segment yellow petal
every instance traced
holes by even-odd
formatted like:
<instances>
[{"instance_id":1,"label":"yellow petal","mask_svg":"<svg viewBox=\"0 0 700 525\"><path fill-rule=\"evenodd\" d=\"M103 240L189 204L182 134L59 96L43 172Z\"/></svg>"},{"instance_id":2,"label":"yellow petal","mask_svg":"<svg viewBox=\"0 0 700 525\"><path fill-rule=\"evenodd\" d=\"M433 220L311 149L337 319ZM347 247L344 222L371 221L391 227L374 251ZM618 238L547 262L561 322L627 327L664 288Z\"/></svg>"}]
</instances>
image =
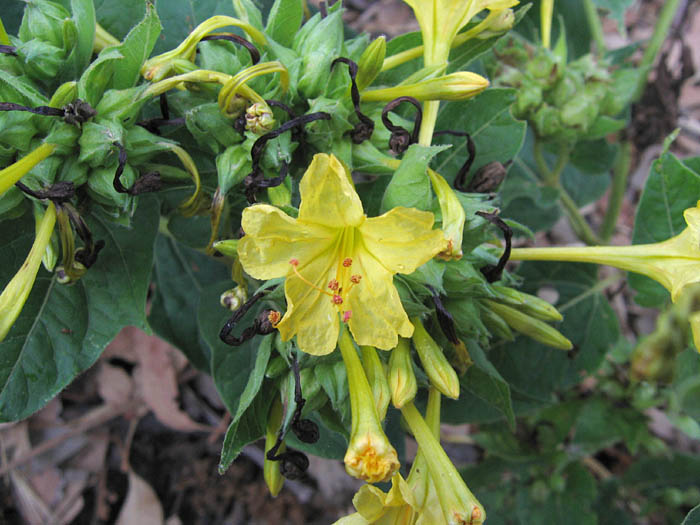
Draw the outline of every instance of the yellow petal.
<instances>
[{"instance_id":1,"label":"yellow petal","mask_svg":"<svg viewBox=\"0 0 700 525\"><path fill-rule=\"evenodd\" d=\"M339 327L338 311L332 303L330 297L320 292L309 284L309 282L318 288L325 289L329 281L335 274L335 258L329 255L330 251L313 258L307 263L301 262L296 269L306 282L293 273L288 276L285 282L285 294L287 302L287 310L277 327L283 339L288 340L297 334L297 344L301 350L312 355L324 355L334 351L338 339Z\"/></svg>"},{"instance_id":2,"label":"yellow petal","mask_svg":"<svg viewBox=\"0 0 700 525\"><path fill-rule=\"evenodd\" d=\"M367 219L359 229L366 248L383 267L393 273L402 273L409 274L445 248L447 243L441 231L432 229L434 217L432 213L409 208L397 207L380 216Z\"/></svg>"},{"instance_id":3,"label":"yellow petal","mask_svg":"<svg viewBox=\"0 0 700 525\"><path fill-rule=\"evenodd\" d=\"M347 303L352 314L348 323L354 339L358 345L369 345L380 349L387 350L394 348L398 342L398 336L409 337L413 334L413 326L408 319L402 305L397 291L393 284L393 272L388 270L371 254L365 248L356 252L353 264L353 272L362 275L362 281L351 289L348 295Z\"/></svg>"},{"instance_id":4,"label":"yellow petal","mask_svg":"<svg viewBox=\"0 0 700 525\"><path fill-rule=\"evenodd\" d=\"M353 505L361 516L371 523L380 518L385 513L385 500L387 495L378 488L371 485L363 485L358 491L353 498Z\"/></svg>"},{"instance_id":5,"label":"yellow petal","mask_svg":"<svg viewBox=\"0 0 700 525\"><path fill-rule=\"evenodd\" d=\"M291 269L289 260L295 258L303 264L313 259L325 250L334 239L335 231L315 224L302 223L288 216L276 207L264 204L247 207L242 213L242 227L246 234L238 243L238 254L245 271L256 279L268 279L287 275Z\"/></svg>"},{"instance_id":6,"label":"yellow petal","mask_svg":"<svg viewBox=\"0 0 700 525\"><path fill-rule=\"evenodd\" d=\"M361 201L351 183L345 168L335 156L324 154L316 154L300 182L301 203L299 211L299 221L306 223L313 223L330 227L339 228L349 226L359 226L365 218Z\"/></svg>"}]
</instances>

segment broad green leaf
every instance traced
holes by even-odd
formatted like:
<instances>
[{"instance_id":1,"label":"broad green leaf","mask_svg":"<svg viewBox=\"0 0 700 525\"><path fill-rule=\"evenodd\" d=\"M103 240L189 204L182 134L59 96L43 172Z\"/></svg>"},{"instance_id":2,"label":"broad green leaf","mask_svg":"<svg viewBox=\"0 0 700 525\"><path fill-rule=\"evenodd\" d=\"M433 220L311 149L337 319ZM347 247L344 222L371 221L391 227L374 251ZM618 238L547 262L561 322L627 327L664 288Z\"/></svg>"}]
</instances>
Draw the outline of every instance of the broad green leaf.
<instances>
[{"instance_id":1,"label":"broad green leaf","mask_svg":"<svg viewBox=\"0 0 700 525\"><path fill-rule=\"evenodd\" d=\"M381 211L385 212L398 206L411 207L426 211L431 209L432 201L432 192L430 180L427 174L427 169L432 158L445 147L439 148L415 144L410 146L404 154L400 165L392 177L385 191L381 206Z\"/></svg>"},{"instance_id":2,"label":"broad green leaf","mask_svg":"<svg viewBox=\"0 0 700 525\"><path fill-rule=\"evenodd\" d=\"M342 361L337 361L333 363L321 363L314 368L314 374L317 379L328 396L335 411L338 412L344 421L349 421L348 387L346 370Z\"/></svg>"},{"instance_id":3,"label":"broad green leaf","mask_svg":"<svg viewBox=\"0 0 700 525\"><path fill-rule=\"evenodd\" d=\"M617 317L598 287L597 269L591 265L564 263L524 263L519 270L525 284L523 291L534 294L542 287L554 287L559 295L557 307L564 317L564 322L553 325L574 344L574 349L569 352L550 348L523 337L518 337L514 343L499 345L488 354L490 360L509 384L512 390L534 399L549 401L553 392L571 387L581 381L585 373L593 373L598 369L607 351L620 336Z\"/></svg>"},{"instance_id":4,"label":"broad green leaf","mask_svg":"<svg viewBox=\"0 0 700 525\"><path fill-rule=\"evenodd\" d=\"M475 145L476 155L468 178L484 165L494 161L505 162L515 157L522 148L526 129L525 122L515 120L510 111L511 105L515 98L515 89L492 88L472 99L460 102L452 102L441 105L436 130L453 130L469 133ZM467 159L467 143L464 138L446 136L436 138L436 143L451 143L453 147L437 156L434 169L452 183L457 173Z\"/></svg>"},{"instance_id":5,"label":"broad green leaf","mask_svg":"<svg viewBox=\"0 0 700 525\"><path fill-rule=\"evenodd\" d=\"M123 56L115 70L114 79L110 87L116 89L124 89L132 87L137 83L140 77L140 68L152 52L161 31L161 25L155 10L151 4L147 4L145 17L128 33L122 44L117 47Z\"/></svg>"},{"instance_id":6,"label":"broad green leaf","mask_svg":"<svg viewBox=\"0 0 700 525\"><path fill-rule=\"evenodd\" d=\"M95 9L98 23L108 32L121 41L133 27L135 21L143 19L146 11L146 3L142 0L121 0L117 3L112 0L94 0Z\"/></svg>"},{"instance_id":7,"label":"broad green leaf","mask_svg":"<svg viewBox=\"0 0 700 525\"><path fill-rule=\"evenodd\" d=\"M303 9L302 0L276 0L270 11L266 27L266 31L275 41L284 46L290 47L293 41L295 34L301 25L303 17Z\"/></svg>"},{"instance_id":8,"label":"broad green leaf","mask_svg":"<svg viewBox=\"0 0 700 525\"><path fill-rule=\"evenodd\" d=\"M157 230L159 207L155 199L145 196L139 198L139 206L132 220L132 229L116 225L93 213L84 217L95 239L106 241L96 263L76 284L69 286L58 284L56 277L41 269L31 293L17 321L0 347L0 421L10 421L24 418L41 408L79 374L94 363L105 347L124 326L132 325L148 331L145 313L146 298L153 258L153 244ZM33 240L34 223L26 217L17 221L4 223L0 233L0 283L4 286L22 263Z\"/></svg>"},{"instance_id":9,"label":"broad green leaf","mask_svg":"<svg viewBox=\"0 0 700 525\"><path fill-rule=\"evenodd\" d=\"M94 39L96 18L93 0L71 0L71 11L76 25L77 33L77 40L75 48L68 60L72 63L72 68L66 72L67 80L73 80L79 78L80 74L88 65L92 56Z\"/></svg>"},{"instance_id":10,"label":"broad green leaf","mask_svg":"<svg viewBox=\"0 0 700 525\"><path fill-rule=\"evenodd\" d=\"M78 83L78 94L80 98L86 101L93 107L98 103L105 91L113 82L114 74L123 57L118 47L113 47L105 49L101 52L97 59L92 62L82 75Z\"/></svg>"},{"instance_id":11,"label":"broad green leaf","mask_svg":"<svg viewBox=\"0 0 700 525\"><path fill-rule=\"evenodd\" d=\"M633 245L659 242L681 233L687 227L682 213L686 208L695 207L700 197L700 175L692 170L667 150L653 163L636 212L634 230L632 238ZM629 274L629 285L638 292L634 300L642 306L659 307L668 302L670 298L669 293L659 284L644 276Z\"/></svg>"},{"instance_id":12,"label":"broad green leaf","mask_svg":"<svg viewBox=\"0 0 700 525\"><path fill-rule=\"evenodd\" d=\"M263 389L255 398L251 406L248 408L240 419L231 423L228 428L223 443L218 471L221 475L227 470L240 453L244 446L264 436L266 427L267 417L270 407L275 395L274 389L271 388L267 389Z\"/></svg>"},{"instance_id":13,"label":"broad green leaf","mask_svg":"<svg viewBox=\"0 0 700 525\"><path fill-rule=\"evenodd\" d=\"M668 457L644 457L632 464L622 477L623 483L632 489L648 496L657 491L661 491L668 487L676 487L682 489L698 486L698 472L700 472L700 456L680 453L676 453Z\"/></svg>"},{"instance_id":14,"label":"broad green leaf","mask_svg":"<svg viewBox=\"0 0 700 525\"><path fill-rule=\"evenodd\" d=\"M700 504L691 510L685 518L681 525L700 525Z\"/></svg>"},{"instance_id":15,"label":"broad green leaf","mask_svg":"<svg viewBox=\"0 0 700 525\"><path fill-rule=\"evenodd\" d=\"M248 380L241 395L236 412L232 417L232 421L237 421L249 407L261 388L265 376L265 372L271 355L273 341L275 334L270 334L261 338L259 346L257 347L255 363L249 374Z\"/></svg>"},{"instance_id":16,"label":"broad green leaf","mask_svg":"<svg viewBox=\"0 0 700 525\"><path fill-rule=\"evenodd\" d=\"M169 237L160 235L156 238L153 280L155 284L150 314L148 320L151 327L158 335L180 349L198 369L210 373L210 348L204 341L194 313L198 311L202 289L209 285L226 280L230 273L226 266L196 250L188 247Z\"/></svg>"},{"instance_id":17,"label":"broad green leaf","mask_svg":"<svg viewBox=\"0 0 700 525\"><path fill-rule=\"evenodd\" d=\"M460 380L460 384L464 389L498 410L506 419L511 429L515 429L515 417L512 404L510 388L508 384L488 359L481 348L470 340L467 347L474 363Z\"/></svg>"},{"instance_id":18,"label":"broad green leaf","mask_svg":"<svg viewBox=\"0 0 700 525\"><path fill-rule=\"evenodd\" d=\"M1 16L3 24L9 36L10 35L16 35L18 31L21 22L25 4L22 0L6 0L3 4L2 16Z\"/></svg>"}]
</instances>

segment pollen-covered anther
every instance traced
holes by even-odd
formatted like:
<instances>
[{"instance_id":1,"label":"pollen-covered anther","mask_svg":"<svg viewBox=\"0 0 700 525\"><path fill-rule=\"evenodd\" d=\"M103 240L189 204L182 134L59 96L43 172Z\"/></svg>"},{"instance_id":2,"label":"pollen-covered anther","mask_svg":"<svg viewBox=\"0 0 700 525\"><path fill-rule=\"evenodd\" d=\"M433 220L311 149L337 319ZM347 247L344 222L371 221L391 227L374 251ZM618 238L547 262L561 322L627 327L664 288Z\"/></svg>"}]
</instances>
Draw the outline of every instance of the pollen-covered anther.
<instances>
[{"instance_id":1,"label":"pollen-covered anther","mask_svg":"<svg viewBox=\"0 0 700 525\"><path fill-rule=\"evenodd\" d=\"M350 319L352 316L352 312L351 310L347 310L343 312L342 322L347 323Z\"/></svg>"},{"instance_id":2,"label":"pollen-covered anther","mask_svg":"<svg viewBox=\"0 0 700 525\"><path fill-rule=\"evenodd\" d=\"M350 281L355 284L357 284L361 281L362 277L361 275L355 274L350 277Z\"/></svg>"},{"instance_id":3,"label":"pollen-covered anther","mask_svg":"<svg viewBox=\"0 0 700 525\"><path fill-rule=\"evenodd\" d=\"M343 260L342 265L347 268L348 266L349 268L352 264L352 258L348 257Z\"/></svg>"},{"instance_id":4,"label":"pollen-covered anther","mask_svg":"<svg viewBox=\"0 0 700 525\"><path fill-rule=\"evenodd\" d=\"M332 296L332 300L333 304L339 305L343 303L343 299L340 295L336 294Z\"/></svg>"},{"instance_id":5,"label":"pollen-covered anther","mask_svg":"<svg viewBox=\"0 0 700 525\"><path fill-rule=\"evenodd\" d=\"M273 310L268 314L268 319L274 328L277 324L278 324L281 318L281 316L280 312Z\"/></svg>"},{"instance_id":6,"label":"pollen-covered anther","mask_svg":"<svg viewBox=\"0 0 700 525\"><path fill-rule=\"evenodd\" d=\"M290 258L289 264L295 267L299 265L299 263L298 259L294 258L292 258L291 260Z\"/></svg>"},{"instance_id":7,"label":"pollen-covered anther","mask_svg":"<svg viewBox=\"0 0 700 525\"><path fill-rule=\"evenodd\" d=\"M334 291L338 291L339 287L339 282L335 279L331 279L328 284L328 288Z\"/></svg>"}]
</instances>

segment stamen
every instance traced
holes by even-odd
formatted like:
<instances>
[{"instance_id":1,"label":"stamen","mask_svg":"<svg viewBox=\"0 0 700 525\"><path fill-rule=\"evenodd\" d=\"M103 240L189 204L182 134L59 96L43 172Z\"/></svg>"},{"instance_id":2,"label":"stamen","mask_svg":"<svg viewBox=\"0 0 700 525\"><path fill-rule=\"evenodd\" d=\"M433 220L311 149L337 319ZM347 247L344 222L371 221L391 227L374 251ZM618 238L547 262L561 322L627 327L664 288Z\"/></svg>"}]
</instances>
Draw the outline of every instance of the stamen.
<instances>
[{"instance_id":1,"label":"stamen","mask_svg":"<svg viewBox=\"0 0 700 525\"><path fill-rule=\"evenodd\" d=\"M350 281L354 284L359 284L362 278L362 276L357 274L355 274L350 277Z\"/></svg>"},{"instance_id":2,"label":"stamen","mask_svg":"<svg viewBox=\"0 0 700 525\"><path fill-rule=\"evenodd\" d=\"M338 291L339 287L339 283L336 279L332 279L328 284L328 288L334 291Z\"/></svg>"},{"instance_id":3,"label":"stamen","mask_svg":"<svg viewBox=\"0 0 700 525\"><path fill-rule=\"evenodd\" d=\"M289 264L295 267L298 266L299 262L298 259L294 258L292 258L291 260L290 258Z\"/></svg>"},{"instance_id":4,"label":"stamen","mask_svg":"<svg viewBox=\"0 0 700 525\"><path fill-rule=\"evenodd\" d=\"M345 267L350 267L352 264L352 258L348 257L343 260L342 265Z\"/></svg>"},{"instance_id":5,"label":"stamen","mask_svg":"<svg viewBox=\"0 0 700 525\"><path fill-rule=\"evenodd\" d=\"M294 274L303 282L318 291L322 293L331 297L335 304L341 304L339 303L335 303L335 299L336 295L334 295L320 288L305 278L298 272L297 267L299 263L298 259L294 258L289 261L289 262L292 267ZM341 302L342 304L342 297Z\"/></svg>"},{"instance_id":6,"label":"stamen","mask_svg":"<svg viewBox=\"0 0 700 525\"><path fill-rule=\"evenodd\" d=\"M280 312L275 310L271 310L268 315L268 319L274 328L280 322L281 316Z\"/></svg>"},{"instance_id":7,"label":"stamen","mask_svg":"<svg viewBox=\"0 0 700 525\"><path fill-rule=\"evenodd\" d=\"M332 296L332 300L333 304L339 305L343 303L343 300L341 296L336 294Z\"/></svg>"},{"instance_id":8,"label":"stamen","mask_svg":"<svg viewBox=\"0 0 700 525\"><path fill-rule=\"evenodd\" d=\"M351 310L347 310L343 312L342 322L347 323L350 319L352 315L352 311Z\"/></svg>"}]
</instances>

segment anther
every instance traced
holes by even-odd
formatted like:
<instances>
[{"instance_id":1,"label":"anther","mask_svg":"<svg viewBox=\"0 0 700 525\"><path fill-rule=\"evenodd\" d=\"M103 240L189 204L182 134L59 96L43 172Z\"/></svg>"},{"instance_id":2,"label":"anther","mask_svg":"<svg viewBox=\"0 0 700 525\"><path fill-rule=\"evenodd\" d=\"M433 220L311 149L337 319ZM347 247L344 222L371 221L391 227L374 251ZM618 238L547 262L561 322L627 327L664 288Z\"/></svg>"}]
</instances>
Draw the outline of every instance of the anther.
<instances>
[{"instance_id":1,"label":"anther","mask_svg":"<svg viewBox=\"0 0 700 525\"><path fill-rule=\"evenodd\" d=\"M339 287L339 283L336 279L332 279L328 284L328 288L334 291L338 291Z\"/></svg>"},{"instance_id":2,"label":"anther","mask_svg":"<svg viewBox=\"0 0 700 525\"><path fill-rule=\"evenodd\" d=\"M352 264L352 258L348 258L350 257L343 259L342 265L345 267L350 267Z\"/></svg>"},{"instance_id":3,"label":"anther","mask_svg":"<svg viewBox=\"0 0 700 525\"><path fill-rule=\"evenodd\" d=\"M362 277L361 275L355 274L350 277L350 281L355 284L357 284L361 281Z\"/></svg>"},{"instance_id":4,"label":"anther","mask_svg":"<svg viewBox=\"0 0 700 525\"><path fill-rule=\"evenodd\" d=\"M333 294L332 300L333 304L339 305L343 303L343 300L341 296L336 294L334 296Z\"/></svg>"},{"instance_id":5,"label":"anther","mask_svg":"<svg viewBox=\"0 0 700 525\"><path fill-rule=\"evenodd\" d=\"M298 259L294 258L292 258L291 260L290 258L289 264L296 267L297 265L298 267L299 263Z\"/></svg>"},{"instance_id":6,"label":"anther","mask_svg":"<svg viewBox=\"0 0 700 525\"><path fill-rule=\"evenodd\" d=\"M352 312L351 310L347 310L343 312L343 316L342 319L344 323L347 323L350 319L352 316Z\"/></svg>"},{"instance_id":7,"label":"anther","mask_svg":"<svg viewBox=\"0 0 700 525\"><path fill-rule=\"evenodd\" d=\"M271 310L268 315L268 319L274 328L280 322L281 316L280 312L275 310Z\"/></svg>"}]
</instances>

